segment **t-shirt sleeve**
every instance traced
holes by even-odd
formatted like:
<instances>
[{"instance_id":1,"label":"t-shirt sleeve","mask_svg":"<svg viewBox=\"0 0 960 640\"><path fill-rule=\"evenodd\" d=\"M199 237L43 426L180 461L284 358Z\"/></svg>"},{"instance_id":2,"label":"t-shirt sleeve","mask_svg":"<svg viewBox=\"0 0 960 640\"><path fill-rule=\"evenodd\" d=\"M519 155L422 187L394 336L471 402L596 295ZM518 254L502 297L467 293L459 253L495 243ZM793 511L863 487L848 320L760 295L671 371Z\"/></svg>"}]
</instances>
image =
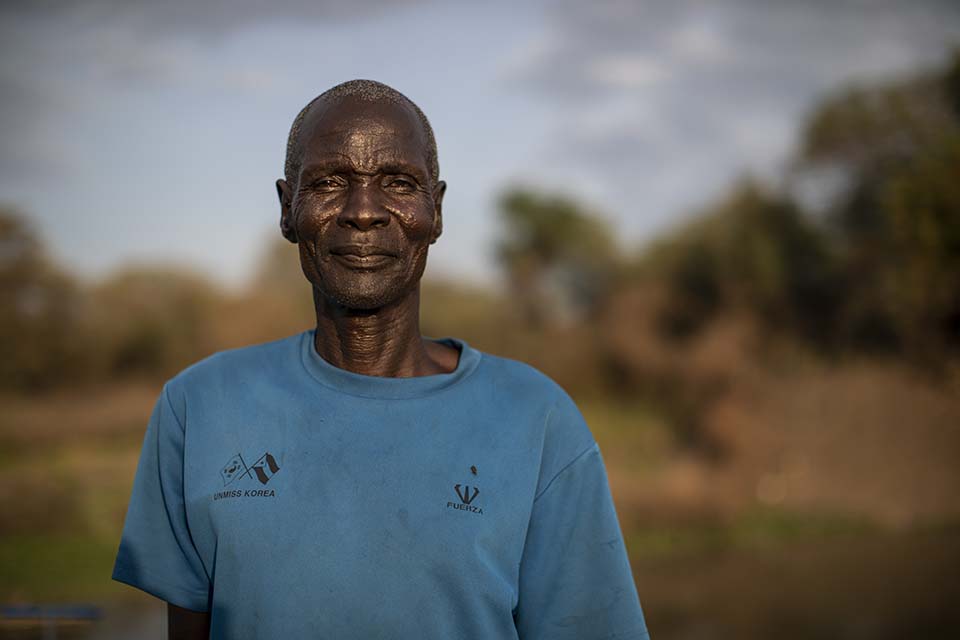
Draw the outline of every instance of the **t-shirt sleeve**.
<instances>
[{"instance_id":1,"label":"t-shirt sleeve","mask_svg":"<svg viewBox=\"0 0 960 640\"><path fill-rule=\"evenodd\" d=\"M617 637L626 640L640 640L649 638L609 487L605 468L598 445L594 441L558 471L540 490L535 498L520 567L520 591L515 617L520 639L583 640ZM579 412L575 410L561 413L559 419L583 422Z\"/></svg>"},{"instance_id":2,"label":"t-shirt sleeve","mask_svg":"<svg viewBox=\"0 0 960 640\"><path fill-rule=\"evenodd\" d=\"M173 409L166 384L157 401L149 421L138 465L121 540L112 575L113 579L138 588L177 606L196 611L207 611L209 606L210 581L188 529L183 489L183 455L184 429Z\"/></svg>"}]
</instances>

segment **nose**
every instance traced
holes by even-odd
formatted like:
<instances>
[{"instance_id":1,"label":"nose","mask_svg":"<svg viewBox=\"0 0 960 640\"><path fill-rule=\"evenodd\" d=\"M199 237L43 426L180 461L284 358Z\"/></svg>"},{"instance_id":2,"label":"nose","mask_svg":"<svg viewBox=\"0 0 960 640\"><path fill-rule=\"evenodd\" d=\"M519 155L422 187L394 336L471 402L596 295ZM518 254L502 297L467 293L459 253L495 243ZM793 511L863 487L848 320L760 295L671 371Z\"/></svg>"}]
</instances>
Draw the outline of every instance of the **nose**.
<instances>
[{"instance_id":1,"label":"nose","mask_svg":"<svg viewBox=\"0 0 960 640\"><path fill-rule=\"evenodd\" d=\"M370 184L360 184L352 186L346 202L338 217L337 221L340 226L353 228L363 232L371 228L388 226L390 219L390 213L383 207L377 194L377 186Z\"/></svg>"}]
</instances>

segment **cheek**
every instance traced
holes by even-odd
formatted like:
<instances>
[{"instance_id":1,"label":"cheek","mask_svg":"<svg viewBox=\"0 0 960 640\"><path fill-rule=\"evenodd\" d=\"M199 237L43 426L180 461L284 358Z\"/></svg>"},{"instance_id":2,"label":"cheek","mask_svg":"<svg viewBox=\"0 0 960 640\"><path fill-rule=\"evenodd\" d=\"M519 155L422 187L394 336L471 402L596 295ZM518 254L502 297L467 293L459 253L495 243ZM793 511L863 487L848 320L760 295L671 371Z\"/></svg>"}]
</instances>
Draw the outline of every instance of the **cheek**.
<instances>
[{"instance_id":1,"label":"cheek","mask_svg":"<svg viewBox=\"0 0 960 640\"><path fill-rule=\"evenodd\" d=\"M326 230L336 219L336 209L334 203L324 202L322 207L316 203L307 200L295 208L295 215L297 231L300 238L307 239L310 245L319 234Z\"/></svg>"},{"instance_id":2,"label":"cheek","mask_svg":"<svg viewBox=\"0 0 960 640\"><path fill-rule=\"evenodd\" d=\"M430 237L434 221L434 215L432 205L426 207L424 203L401 203L389 205L387 208L398 223L409 240L414 241L419 241Z\"/></svg>"},{"instance_id":3,"label":"cheek","mask_svg":"<svg viewBox=\"0 0 960 640\"><path fill-rule=\"evenodd\" d=\"M312 239L308 240L301 239L299 246L299 260L302 272L308 281L315 284L323 280L320 272L318 269L318 262L316 258L316 250Z\"/></svg>"}]
</instances>

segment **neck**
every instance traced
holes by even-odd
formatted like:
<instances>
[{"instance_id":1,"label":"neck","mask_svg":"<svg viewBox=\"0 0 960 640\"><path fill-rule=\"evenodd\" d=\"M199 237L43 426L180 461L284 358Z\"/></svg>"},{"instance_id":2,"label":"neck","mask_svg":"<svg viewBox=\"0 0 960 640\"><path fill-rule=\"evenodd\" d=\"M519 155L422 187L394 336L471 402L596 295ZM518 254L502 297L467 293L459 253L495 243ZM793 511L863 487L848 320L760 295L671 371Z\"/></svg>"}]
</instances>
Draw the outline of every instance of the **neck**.
<instances>
[{"instance_id":1,"label":"neck","mask_svg":"<svg viewBox=\"0 0 960 640\"><path fill-rule=\"evenodd\" d=\"M332 365L358 374L386 377L415 377L441 372L441 368L429 355L419 327L419 286L397 302L376 309L359 311L345 308L325 298L314 290L317 325L313 347L321 357Z\"/></svg>"}]
</instances>

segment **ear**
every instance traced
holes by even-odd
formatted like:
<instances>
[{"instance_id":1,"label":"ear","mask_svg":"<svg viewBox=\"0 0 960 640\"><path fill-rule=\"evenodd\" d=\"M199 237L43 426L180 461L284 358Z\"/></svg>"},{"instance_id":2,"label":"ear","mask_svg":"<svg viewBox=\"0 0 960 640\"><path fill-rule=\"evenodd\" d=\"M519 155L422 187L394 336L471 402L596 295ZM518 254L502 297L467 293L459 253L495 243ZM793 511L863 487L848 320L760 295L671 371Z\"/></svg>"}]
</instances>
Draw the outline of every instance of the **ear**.
<instances>
[{"instance_id":1,"label":"ear","mask_svg":"<svg viewBox=\"0 0 960 640\"><path fill-rule=\"evenodd\" d=\"M442 233L442 202L446 187L446 183L442 180L437 182L433 190L433 197L435 213L433 230L430 243L435 243Z\"/></svg>"},{"instance_id":2,"label":"ear","mask_svg":"<svg viewBox=\"0 0 960 640\"><path fill-rule=\"evenodd\" d=\"M280 227L282 235L290 242L296 244L298 241L295 222L292 210L292 190L288 184L284 179L278 179L276 183L276 187L281 209Z\"/></svg>"}]
</instances>

